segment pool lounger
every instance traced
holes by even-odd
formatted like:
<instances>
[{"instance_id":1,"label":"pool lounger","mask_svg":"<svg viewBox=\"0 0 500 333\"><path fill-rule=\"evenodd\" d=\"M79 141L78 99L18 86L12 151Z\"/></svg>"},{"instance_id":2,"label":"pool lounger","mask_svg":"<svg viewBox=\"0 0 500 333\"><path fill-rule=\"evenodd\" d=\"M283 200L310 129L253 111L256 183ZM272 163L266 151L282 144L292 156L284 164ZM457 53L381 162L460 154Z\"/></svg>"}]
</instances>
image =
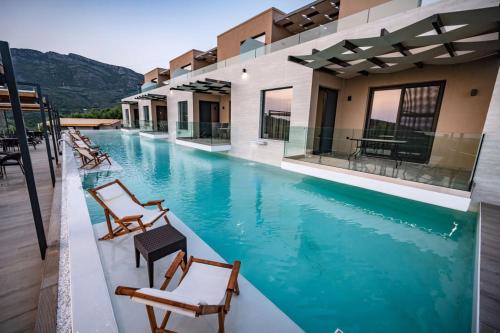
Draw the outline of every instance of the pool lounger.
<instances>
[{"instance_id":1,"label":"pool lounger","mask_svg":"<svg viewBox=\"0 0 500 333\"><path fill-rule=\"evenodd\" d=\"M145 231L163 216L167 224L170 224L166 214L170 209L161 207L164 200L154 200L143 203L139 202L137 198L117 179L101 186L87 190L91 195L103 208L105 213L108 233L98 240L108 240L138 230ZM111 223L111 217L119 226L113 229ZM156 209L145 209L149 206L156 206Z\"/></svg>"},{"instance_id":2,"label":"pool lounger","mask_svg":"<svg viewBox=\"0 0 500 333\"><path fill-rule=\"evenodd\" d=\"M224 333L224 319L230 308L230 304L233 293L239 296L239 289L237 281L241 262L235 261L233 265L190 257L186 266L183 260L185 253L180 251L165 274L165 280L160 289L146 288L134 288L119 286L115 290L116 295L130 296L133 301L146 305L147 312L152 332L172 332L165 328L172 312L194 318L201 315L218 314L219 332ZM173 291L167 291L166 288L180 265L183 272L178 286ZM165 314L160 326L158 327L153 307L164 310Z\"/></svg>"}]
</instances>

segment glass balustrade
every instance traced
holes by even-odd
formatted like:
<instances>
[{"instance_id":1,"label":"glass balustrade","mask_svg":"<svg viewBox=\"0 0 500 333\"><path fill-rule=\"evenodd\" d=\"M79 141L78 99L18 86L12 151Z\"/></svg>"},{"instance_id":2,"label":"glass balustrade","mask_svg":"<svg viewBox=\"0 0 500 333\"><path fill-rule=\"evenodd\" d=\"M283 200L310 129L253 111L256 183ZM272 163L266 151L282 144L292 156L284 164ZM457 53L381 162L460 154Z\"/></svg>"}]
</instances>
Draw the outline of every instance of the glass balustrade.
<instances>
[{"instance_id":1,"label":"glass balustrade","mask_svg":"<svg viewBox=\"0 0 500 333\"><path fill-rule=\"evenodd\" d=\"M426 0L422 2L421 0L394 0L371 8L319 26L260 47L253 50L218 62L202 68L179 75L164 83L171 84L214 71L215 70L238 64L275 52L332 34L342 30L351 28L386 17L396 14L438 1L439 0Z\"/></svg>"},{"instance_id":2,"label":"glass balustrade","mask_svg":"<svg viewBox=\"0 0 500 333\"><path fill-rule=\"evenodd\" d=\"M332 128L322 128L290 127L290 139L285 143L284 154L285 158L311 163L384 176L433 185L461 190L470 190L471 182L482 138L482 133L427 132L409 130L394 130L390 131L336 128L332 132Z\"/></svg>"},{"instance_id":3,"label":"glass balustrade","mask_svg":"<svg viewBox=\"0 0 500 333\"><path fill-rule=\"evenodd\" d=\"M210 122L177 122L176 129L176 138L180 140L184 140L206 145L230 145L230 123Z\"/></svg>"},{"instance_id":4,"label":"glass balustrade","mask_svg":"<svg viewBox=\"0 0 500 333\"><path fill-rule=\"evenodd\" d=\"M151 121L153 120L144 121L146 120L143 120L139 121L139 128L140 128L142 132L168 132L168 124L167 120Z\"/></svg>"}]
</instances>

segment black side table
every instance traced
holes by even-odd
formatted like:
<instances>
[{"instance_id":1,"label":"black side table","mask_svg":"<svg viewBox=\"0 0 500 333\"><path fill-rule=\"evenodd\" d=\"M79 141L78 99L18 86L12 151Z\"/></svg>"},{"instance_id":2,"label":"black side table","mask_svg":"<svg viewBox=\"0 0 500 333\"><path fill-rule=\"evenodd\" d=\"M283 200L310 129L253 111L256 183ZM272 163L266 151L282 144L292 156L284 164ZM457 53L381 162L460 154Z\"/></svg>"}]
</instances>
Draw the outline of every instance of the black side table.
<instances>
[{"instance_id":1,"label":"black side table","mask_svg":"<svg viewBox=\"0 0 500 333\"><path fill-rule=\"evenodd\" d=\"M153 286L154 270L154 261L155 261L179 250L185 251L184 261L187 262L187 244L186 237L169 224L142 233L134 236L134 240L136 263L136 267L139 267L140 261L140 253L146 259L148 267L149 284L152 289Z\"/></svg>"}]
</instances>

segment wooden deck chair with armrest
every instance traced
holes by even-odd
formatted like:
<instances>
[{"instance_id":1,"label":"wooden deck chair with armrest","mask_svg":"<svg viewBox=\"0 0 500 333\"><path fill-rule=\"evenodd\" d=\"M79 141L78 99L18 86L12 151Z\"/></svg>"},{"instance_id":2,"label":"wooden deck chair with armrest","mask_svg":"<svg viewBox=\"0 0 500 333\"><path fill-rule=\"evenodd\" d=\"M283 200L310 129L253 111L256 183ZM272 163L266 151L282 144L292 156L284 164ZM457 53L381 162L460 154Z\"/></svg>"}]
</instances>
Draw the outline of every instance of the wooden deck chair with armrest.
<instances>
[{"instance_id":1,"label":"wooden deck chair with armrest","mask_svg":"<svg viewBox=\"0 0 500 333\"><path fill-rule=\"evenodd\" d=\"M75 148L75 151L79 154L82 164L80 167L82 169L93 169L97 167L105 161L107 161L111 166L111 162L107 153L104 153L98 154L91 150L87 148Z\"/></svg>"},{"instance_id":2,"label":"wooden deck chair with armrest","mask_svg":"<svg viewBox=\"0 0 500 333\"><path fill-rule=\"evenodd\" d=\"M161 207L164 200L154 200L142 203L117 179L96 188L87 190L95 200L103 207L105 214L108 231L109 232L98 240L107 240L139 230L144 231L163 216L167 224L170 223L166 215L169 209ZM113 230L111 223L111 217L118 226ZM156 206L156 209L145 209L149 206Z\"/></svg>"},{"instance_id":3,"label":"wooden deck chair with armrest","mask_svg":"<svg viewBox=\"0 0 500 333\"><path fill-rule=\"evenodd\" d=\"M90 147L91 143L90 139L85 136L75 133L71 133L70 131L70 137L72 142L75 143L77 141L82 141L88 145L89 145Z\"/></svg>"},{"instance_id":4,"label":"wooden deck chair with armrest","mask_svg":"<svg viewBox=\"0 0 500 333\"><path fill-rule=\"evenodd\" d=\"M116 288L115 294L129 296L136 302L145 304L152 333L160 333L173 332L165 328L172 312L178 314L195 318L201 315L218 314L219 332L224 333L224 320L230 308L230 304L233 293L239 296L239 289L237 281L241 262L235 261L232 265L191 257L186 266L183 260L185 253L180 251L165 274L165 280L160 289L146 288L133 288L120 286ZM179 284L173 291L167 291L166 288L180 266L183 272ZM164 310L165 314L159 328L155 315L153 307Z\"/></svg>"}]
</instances>

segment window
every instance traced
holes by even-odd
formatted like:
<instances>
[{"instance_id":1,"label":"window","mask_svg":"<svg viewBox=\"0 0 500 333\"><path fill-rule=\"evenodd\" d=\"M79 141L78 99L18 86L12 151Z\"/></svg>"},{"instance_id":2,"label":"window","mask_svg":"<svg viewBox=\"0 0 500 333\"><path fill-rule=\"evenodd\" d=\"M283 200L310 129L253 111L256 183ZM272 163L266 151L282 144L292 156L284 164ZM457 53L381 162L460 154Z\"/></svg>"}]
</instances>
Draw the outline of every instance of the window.
<instances>
[{"instance_id":1,"label":"window","mask_svg":"<svg viewBox=\"0 0 500 333\"><path fill-rule=\"evenodd\" d=\"M179 126L178 128L182 130L187 130L188 128L188 106L187 101L182 101L178 102L178 118Z\"/></svg>"},{"instance_id":2,"label":"window","mask_svg":"<svg viewBox=\"0 0 500 333\"><path fill-rule=\"evenodd\" d=\"M143 117L145 122L146 120L146 122L150 120L149 113L149 106L143 106Z\"/></svg>"},{"instance_id":3,"label":"window","mask_svg":"<svg viewBox=\"0 0 500 333\"><path fill-rule=\"evenodd\" d=\"M292 97L292 87L288 88L284 88L264 91L262 91L261 129L261 138L288 141L289 135Z\"/></svg>"},{"instance_id":4,"label":"window","mask_svg":"<svg viewBox=\"0 0 500 333\"><path fill-rule=\"evenodd\" d=\"M399 155L405 160L420 163L426 163L430 157L433 141L434 132L436 128L445 81L427 83L409 84L385 88L375 88L371 90L369 110L365 130L364 137L389 140L402 140L406 142L399 147Z\"/></svg>"},{"instance_id":5,"label":"window","mask_svg":"<svg viewBox=\"0 0 500 333\"><path fill-rule=\"evenodd\" d=\"M125 117L125 123L128 124L130 119L130 116L129 109L124 109Z\"/></svg>"},{"instance_id":6,"label":"window","mask_svg":"<svg viewBox=\"0 0 500 333\"><path fill-rule=\"evenodd\" d=\"M191 71L192 70L192 66L193 65L189 64L187 65L186 65L182 67L181 68L185 70Z\"/></svg>"}]
</instances>

